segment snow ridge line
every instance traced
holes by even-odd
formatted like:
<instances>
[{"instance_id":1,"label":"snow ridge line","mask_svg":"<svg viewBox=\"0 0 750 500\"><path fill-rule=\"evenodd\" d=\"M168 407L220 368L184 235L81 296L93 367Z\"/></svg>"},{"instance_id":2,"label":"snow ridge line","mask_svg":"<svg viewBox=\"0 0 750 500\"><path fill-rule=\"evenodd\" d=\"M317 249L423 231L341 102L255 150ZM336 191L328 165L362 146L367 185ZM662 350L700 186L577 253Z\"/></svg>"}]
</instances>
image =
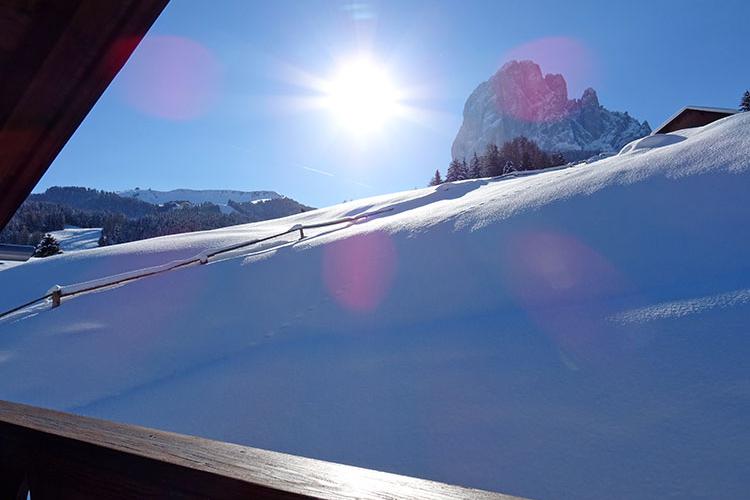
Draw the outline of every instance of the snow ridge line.
<instances>
[{"instance_id":1,"label":"snow ridge line","mask_svg":"<svg viewBox=\"0 0 750 500\"><path fill-rule=\"evenodd\" d=\"M186 259L172 261L161 265L138 269L119 274L85 282L68 285L55 285L44 295L8 310L0 313L0 320L37 303L51 299L53 308L60 306L62 297L70 297L122 284L196 264L206 264L213 257L280 237L295 232L299 231L301 240L305 237L304 230L324 227L356 221L392 211L394 207L388 207L379 210L318 223L310 224L296 224L285 231L264 237L224 247L211 251L205 251Z\"/></svg>"}]
</instances>

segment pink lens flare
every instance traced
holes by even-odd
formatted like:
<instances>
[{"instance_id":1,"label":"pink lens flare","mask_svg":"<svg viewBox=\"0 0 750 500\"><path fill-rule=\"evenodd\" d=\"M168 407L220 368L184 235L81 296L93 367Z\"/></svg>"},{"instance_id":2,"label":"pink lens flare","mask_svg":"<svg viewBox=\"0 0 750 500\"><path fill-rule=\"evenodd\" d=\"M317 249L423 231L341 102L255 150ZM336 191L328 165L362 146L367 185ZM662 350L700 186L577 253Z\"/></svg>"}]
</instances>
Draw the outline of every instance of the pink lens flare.
<instances>
[{"instance_id":1,"label":"pink lens flare","mask_svg":"<svg viewBox=\"0 0 750 500\"><path fill-rule=\"evenodd\" d=\"M514 280L518 285L517 290L525 296L526 300L536 303L558 303L562 301L592 298L618 289L617 271L603 256L574 237L563 233L548 231L537 231L524 233L514 238L510 245L514 258L513 273L519 279Z\"/></svg>"},{"instance_id":2,"label":"pink lens flare","mask_svg":"<svg viewBox=\"0 0 750 500\"><path fill-rule=\"evenodd\" d=\"M580 41L566 37L546 37L513 48L503 56L503 71L491 81L496 97L496 105L500 111L527 122L542 122L562 119L576 108L576 100L569 97L581 96L585 89L594 84L594 58L590 50Z\"/></svg>"},{"instance_id":3,"label":"pink lens flare","mask_svg":"<svg viewBox=\"0 0 750 500\"><path fill-rule=\"evenodd\" d=\"M354 312L370 312L376 309L388 294L395 275L397 259L396 249L389 235L384 232L371 232L357 235L353 237L340 240L326 246L324 251L322 268L324 283L330 295L343 307Z\"/></svg>"},{"instance_id":4,"label":"pink lens flare","mask_svg":"<svg viewBox=\"0 0 750 500\"><path fill-rule=\"evenodd\" d=\"M199 43L183 37L161 36L145 37L123 70L121 75L124 100L141 112L148 115L171 120L189 120L204 115L214 104L218 96L221 79L221 67L212 53ZM128 40L123 40L122 44L128 45ZM117 58L117 50L111 56Z\"/></svg>"},{"instance_id":5,"label":"pink lens flare","mask_svg":"<svg viewBox=\"0 0 750 500\"><path fill-rule=\"evenodd\" d=\"M567 88L571 96L580 96L585 89L598 83L597 81L596 58L593 51L581 41L570 37L558 36L540 38L515 47L504 55L504 61L513 60L531 60L538 64L544 73L559 74L563 75L567 84Z\"/></svg>"},{"instance_id":6,"label":"pink lens flare","mask_svg":"<svg viewBox=\"0 0 750 500\"><path fill-rule=\"evenodd\" d=\"M507 248L507 260L509 264L507 276L511 293L533 322L554 340L559 347L579 360L606 359L613 349L612 339L602 334L602 322L608 313L603 309L607 299L622 291L626 286L626 281L606 258L573 236L551 231L538 231L520 234L512 239Z\"/></svg>"}]
</instances>

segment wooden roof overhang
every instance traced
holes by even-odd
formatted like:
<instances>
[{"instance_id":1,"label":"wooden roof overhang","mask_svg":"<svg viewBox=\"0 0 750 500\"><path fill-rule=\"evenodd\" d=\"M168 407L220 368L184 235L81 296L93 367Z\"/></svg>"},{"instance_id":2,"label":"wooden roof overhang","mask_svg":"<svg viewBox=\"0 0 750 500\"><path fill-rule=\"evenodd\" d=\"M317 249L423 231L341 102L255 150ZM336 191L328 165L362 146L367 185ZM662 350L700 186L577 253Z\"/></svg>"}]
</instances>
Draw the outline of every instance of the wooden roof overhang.
<instances>
[{"instance_id":1,"label":"wooden roof overhang","mask_svg":"<svg viewBox=\"0 0 750 500\"><path fill-rule=\"evenodd\" d=\"M167 4L168 0L5 0L0 3L0 230L4 227L31 191L129 57L140 41Z\"/></svg>"}]
</instances>

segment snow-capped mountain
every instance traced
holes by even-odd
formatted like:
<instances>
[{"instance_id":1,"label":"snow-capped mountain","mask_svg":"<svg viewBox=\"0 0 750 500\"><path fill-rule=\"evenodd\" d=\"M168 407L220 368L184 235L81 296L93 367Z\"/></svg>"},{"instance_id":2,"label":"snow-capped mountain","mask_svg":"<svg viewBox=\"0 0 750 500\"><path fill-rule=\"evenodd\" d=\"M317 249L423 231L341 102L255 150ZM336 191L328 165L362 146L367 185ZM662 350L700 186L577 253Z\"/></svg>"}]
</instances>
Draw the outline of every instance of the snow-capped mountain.
<instances>
[{"instance_id":1,"label":"snow-capped mountain","mask_svg":"<svg viewBox=\"0 0 750 500\"><path fill-rule=\"evenodd\" d=\"M750 113L741 113L710 125L635 142L615 156L589 164L452 183L349 202L280 219L121 244L40 259L0 272L0 312L25 303L60 284L71 290L121 273L132 278L197 255L205 262L62 300L59 308L40 302L0 321L0 398L280 451L540 499L654 499L745 498L749 490L750 392L749 382L750 249ZM366 219L292 233L272 239L263 239L286 230L387 209ZM210 252L231 246L235 250L213 259ZM262 240L260 244L239 248L242 242Z\"/></svg>"},{"instance_id":2,"label":"snow-capped mountain","mask_svg":"<svg viewBox=\"0 0 750 500\"><path fill-rule=\"evenodd\" d=\"M580 99L569 99L566 81L560 73L543 75L539 66L531 61L514 61L507 63L493 76L474 90L465 104L463 115L463 123L453 143L452 154L454 159L468 158L475 153L481 155L488 144L493 143L500 146L505 142L519 136L524 136L535 141L544 151L564 153L567 159L577 159L597 153L618 151L626 143L649 134L651 130L647 122L642 123L624 112L610 111L600 105L596 91L590 88L586 89Z\"/></svg>"},{"instance_id":3,"label":"snow-capped mountain","mask_svg":"<svg viewBox=\"0 0 750 500\"><path fill-rule=\"evenodd\" d=\"M208 202L219 206L227 214L233 211L229 205L229 200L239 203L252 202L283 198L280 194L274 191L250 191L228 190L206 190L176 189L168 191L161 191L135 188L130 190L121 191L116 194L125 197L135 198L148 203L159 205L170 202L187 201L195 205Z\"/></svg>"}]
</instances>

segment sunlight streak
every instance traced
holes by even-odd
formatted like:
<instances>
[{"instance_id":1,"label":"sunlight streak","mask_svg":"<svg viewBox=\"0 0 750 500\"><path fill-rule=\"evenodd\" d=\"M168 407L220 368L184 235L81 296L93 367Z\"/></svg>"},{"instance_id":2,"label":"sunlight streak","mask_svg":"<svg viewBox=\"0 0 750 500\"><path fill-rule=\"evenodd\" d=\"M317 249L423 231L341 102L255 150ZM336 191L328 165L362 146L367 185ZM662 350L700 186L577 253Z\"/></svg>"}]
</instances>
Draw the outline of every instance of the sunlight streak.
<instances>
[{"instance_id":1,"label":"sunlight streak","mask_svg":"<svg viewBox=\"0 0 750 500\"><path fill-rule=\"evenodd\" d=\"M396 79L394 69L368 51L360 51L349 57L338 57L332 54L331 70L325 77L297 67L290 63L274 60L274 76L279 80L297 87L299 91L283 94L250 97L247 102L254 107L275 114L319 112L330 116L329 140L336 142L344 140L355 149L359 151L374 141L392 135L397 125L407 123L439 131L453 125L453 116L439 111L428 109L425 102L435 98L435 90L424 85L407 85Z\"/></svg>"},{"instance_id":2,"label":"sunlight streak","mask_svg":"<svg viewBox=\"0 0 750 500\"><path fill-rule=\"evenodd\" d=\"M337 72L327 83L325 90L325 106L332 114L339 125L344 129L356 135L367 134L381 129L387 121L398 114L400 96L387 71L376 63L365 57L360 57L342 65Z\"/></svg>"}]
</instances>

